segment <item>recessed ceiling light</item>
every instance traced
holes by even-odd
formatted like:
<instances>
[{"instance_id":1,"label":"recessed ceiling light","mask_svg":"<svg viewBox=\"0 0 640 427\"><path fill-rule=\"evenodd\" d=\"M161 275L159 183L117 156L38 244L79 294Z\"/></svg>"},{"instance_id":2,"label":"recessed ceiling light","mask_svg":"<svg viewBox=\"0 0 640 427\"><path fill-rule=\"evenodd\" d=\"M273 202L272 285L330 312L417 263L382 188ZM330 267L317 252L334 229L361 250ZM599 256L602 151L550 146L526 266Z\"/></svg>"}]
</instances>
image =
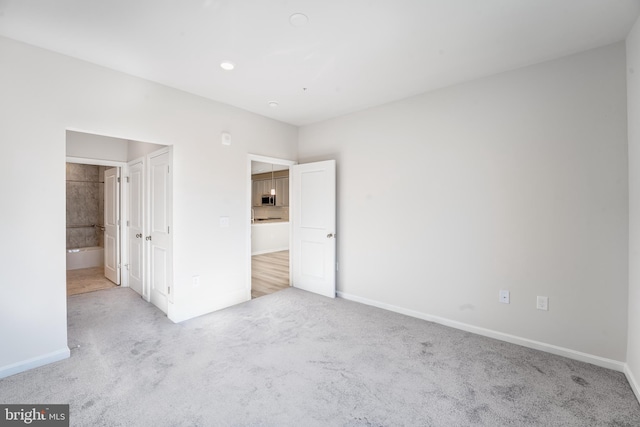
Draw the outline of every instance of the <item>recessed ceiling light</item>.
<instances>
[{"instance_id":1,"label":"recessed ceiling light","mask_svg":"<svg viewBox=\"0 0 640 427\"><path fill-rule=\"evenodd\" d=\"M279 106L279 103L276 101L269 101L268 104L270 107L275 108Z\"/></svg>"},{"instance_id":2,"label":"recessed ceiling light","mask_svg":"<svg viewBox=\"0 0 640 427\"><path fill-rule=\"evenodd\" d=\"M309 18L305 15L301 13L293 13L289 18L290 24L295 27L300 27L308 25L309 21Z\"/></svg>"},{"instance_id":3,"label":"recessed ceiling light","mask_svg":"<svg viewBox=\"0 0 640 427\"><path fill-rule=\"evenodd\" d=\"M232 62L228 61L224 61L220 63L220 67L224 70L226 71L230 71L234 69L235 68L235 64Z\"/></svg>"}]
</instances>

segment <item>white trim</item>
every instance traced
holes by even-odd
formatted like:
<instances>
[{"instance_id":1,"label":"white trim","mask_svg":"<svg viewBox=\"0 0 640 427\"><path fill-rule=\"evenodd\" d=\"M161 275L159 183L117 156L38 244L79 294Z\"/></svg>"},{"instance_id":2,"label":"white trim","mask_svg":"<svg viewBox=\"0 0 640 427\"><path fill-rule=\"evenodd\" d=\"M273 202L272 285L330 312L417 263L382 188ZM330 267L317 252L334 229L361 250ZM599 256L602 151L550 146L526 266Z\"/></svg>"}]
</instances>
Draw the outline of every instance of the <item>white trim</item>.
<instances>
[{"instance_id":1,"label":"white trim","mask_svg":"<svg viewBox=\"0 0 640 427\"><path fill-rule=\"evenodd\" d=\"M285 165L289 166L297 164L297 161L279 158L270 157L259 155L252 154L248 154L249 166L251 161L256 161L266 163L270 163L280 165ZM251 169L248 170L251 172Z\"/></svg>"},{"instance_id":2,"label":"white trim","mask_svg":"<svg viewBox=\"0 0 640 427\"><path fill-rule=\"evenodd\" d=\"M170 303L168 306L168 319L175 323L179 323L197 317L238 304L251 300L250 290L248 294L245 289L238 289L221 295L217 295L213 306L207 304L197 307L195 312L191 310L187 313L177 310L174 304Z\"/></svg>"},{"instance_id":3,"label":"white trim","mask_svg":"<svg viewBox=\"0 0 640 427\"><path fill-rule=\"evenodd\" d=\"M11 364L0 368L0 378L3 378L45 365L69 358L70 356L70 351L68 347L65 347L61 349L44 355L35 357Z\"/></svg>"},{"instance_id":4,"label":"white trim","mask_svg":"<svg viewBox=\"0 0 640 427\"><path fill-rule=\"evenodd\" d=\"M83 158L79 157L67 156L66 158L66 162L71 163L85 164L92 165L102 166L117 167L123 167L127 165L127 162L116 161L108 160L104 160L92 158Z\"/></svg>"},{"instance_id":5,"label":"white trim","mask_svg":"<svg viewBox=\"0 0 640 427\"><path fill-rule=\"evenodd\" d=\"M640 402L640 387L634 376L632 371L627 363L625 363L624 366L624 372L627 379L638 401Z\"/></svg>"},{"instance_id":6,"label":"white trim","mask_svg":"<svg viewBox=\"0 0 640 427\"><path fill-rule=\"evenodd\" d=\"M528 339L456 321L408 309L353 295L338 291L338 297L348 300L376 307L450 327L488 337L557 355L584 362L621 372L625 372L625 363L611 359L601 357L554 345Z\"/></svg>"}]
</instances>

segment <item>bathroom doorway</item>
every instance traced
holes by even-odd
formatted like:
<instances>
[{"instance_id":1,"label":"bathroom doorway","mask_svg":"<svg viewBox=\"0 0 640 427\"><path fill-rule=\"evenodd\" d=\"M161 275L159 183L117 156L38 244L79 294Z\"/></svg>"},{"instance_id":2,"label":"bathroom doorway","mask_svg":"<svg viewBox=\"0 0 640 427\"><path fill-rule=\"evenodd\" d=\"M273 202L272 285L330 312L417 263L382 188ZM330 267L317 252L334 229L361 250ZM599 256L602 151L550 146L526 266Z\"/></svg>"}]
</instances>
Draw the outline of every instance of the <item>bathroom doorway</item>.
<instances>
[{"instance_id":1,"label":"bathroom doorway","mask_svg":"<svg viewBox=\"0 0 640 427\"><path fill-rule=\"evenodd\" d=\"M119 238L120 199L119 182L120 166L83 163L73 158L66 162L66 244L67 292L68 296L116 287L120 284Z\"/></svg>"}]
</instances>

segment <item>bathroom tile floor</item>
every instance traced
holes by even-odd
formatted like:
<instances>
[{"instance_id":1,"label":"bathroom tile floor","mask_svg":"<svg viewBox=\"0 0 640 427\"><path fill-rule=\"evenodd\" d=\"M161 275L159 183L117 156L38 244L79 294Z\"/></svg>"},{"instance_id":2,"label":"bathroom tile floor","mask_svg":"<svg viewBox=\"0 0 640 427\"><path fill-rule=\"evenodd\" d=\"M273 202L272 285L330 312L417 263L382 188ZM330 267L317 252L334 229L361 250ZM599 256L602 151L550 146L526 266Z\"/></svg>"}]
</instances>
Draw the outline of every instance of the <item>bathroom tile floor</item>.
<instances>
[{"instance_id":1,"label":"bathroom tile floor","mask_svg":"<svg viewBox=\"0 0 640 427\"><path fill-rule=\"evenodd\" d=\"M104 276L104 267L96 267L91 268L72 270L67 270L67 296L107 289L116 287L116 285L105 277Z\"/></svg>"}]
</instances>

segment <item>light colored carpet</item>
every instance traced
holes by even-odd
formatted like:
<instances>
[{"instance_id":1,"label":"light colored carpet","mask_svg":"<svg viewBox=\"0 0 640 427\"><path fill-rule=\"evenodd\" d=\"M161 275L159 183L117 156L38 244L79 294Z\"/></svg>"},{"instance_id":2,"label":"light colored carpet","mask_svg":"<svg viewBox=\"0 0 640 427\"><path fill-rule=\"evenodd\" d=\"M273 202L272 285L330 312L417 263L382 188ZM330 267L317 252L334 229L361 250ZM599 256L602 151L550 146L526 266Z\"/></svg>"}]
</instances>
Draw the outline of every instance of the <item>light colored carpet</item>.
<instances>
[{"instance_id":1,"label":"light colored carpet","mask_svg":"<svg viewBox=\"0 0 640 427\"><path fill-rule=\"evenodd\" d=\"M291 288L177 325L129 289L117 288L69 297L68 303L69 317L69 345L74 348L70 359L0 380L0 403L70 403L72 426L452 426L475 425L500 426L640 426L640 407L622 373L483 337L340 299L332 300Z\"/></svg>"}]
</instances>

